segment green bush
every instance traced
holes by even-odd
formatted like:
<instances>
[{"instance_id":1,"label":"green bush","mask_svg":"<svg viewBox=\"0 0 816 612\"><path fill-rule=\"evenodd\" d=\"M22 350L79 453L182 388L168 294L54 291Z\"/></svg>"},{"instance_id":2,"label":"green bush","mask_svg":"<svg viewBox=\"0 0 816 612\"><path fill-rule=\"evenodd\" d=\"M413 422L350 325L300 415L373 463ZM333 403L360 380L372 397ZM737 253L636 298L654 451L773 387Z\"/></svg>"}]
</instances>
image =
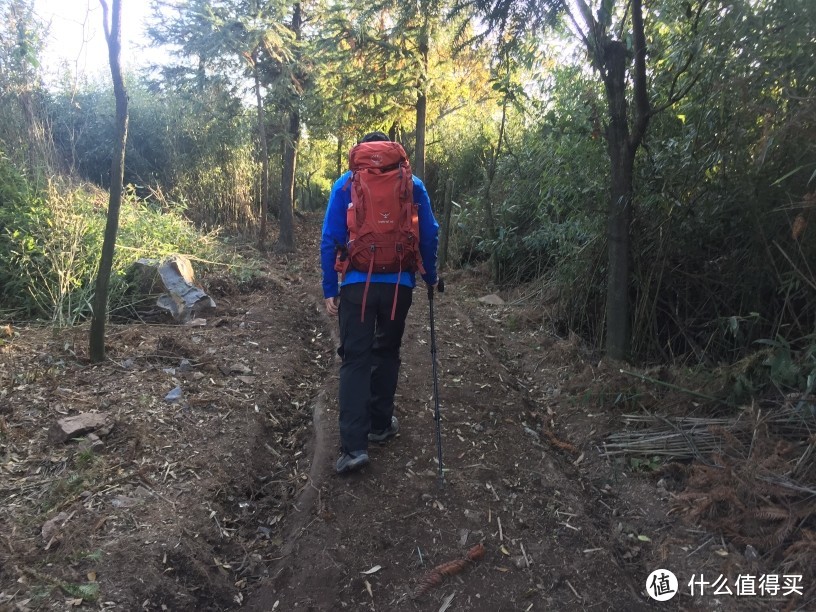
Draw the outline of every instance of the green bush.
<instances>
[{"instance_id":1,"label":"green bush","mask_svg":"<svg viewBox=\"0 0 816 612\"><path fill-rule=\"evenodd\" d=\"M62 325L73 324L89 315L105 227L108 195L95 187L51 184L41 193L35 194L25 188L25 180L5 176L10 171L0 163L0 193L12 190L17 196L6 201L0 212L0 287L0 311L8 318L43 319ZM130 265L140 257L159 257L174 253L182 253L205 262L225 261L214 235L201 235L184 216L180 208L157 208L137 199L131 189L124 194L120 216L120 223L109 294L109 311L115 313L129 307L125 274Z\"/></svg>"}]
</instances>

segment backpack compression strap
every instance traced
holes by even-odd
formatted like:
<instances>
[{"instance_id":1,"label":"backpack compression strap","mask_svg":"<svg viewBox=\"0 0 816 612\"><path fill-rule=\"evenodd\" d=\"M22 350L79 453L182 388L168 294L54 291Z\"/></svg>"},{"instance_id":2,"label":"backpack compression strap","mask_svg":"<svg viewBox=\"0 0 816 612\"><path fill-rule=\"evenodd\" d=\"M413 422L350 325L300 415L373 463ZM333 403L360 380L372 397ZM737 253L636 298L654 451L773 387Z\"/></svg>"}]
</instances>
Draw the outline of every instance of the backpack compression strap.
<instances>
[{"instance_id":1,"label":"backpack compression strap","mask_svg":"<svg viewBox=\"0 0 816 612\"><path fill-rule=\"evenodd\" d=\"M370 260L369 267L362 299L361 310L361 322L364 322L365 318L365 307L367 298L367 294L369 289L371 276L372 275L374 260L374 253L376 246L372 244L371 247L372 254ZM393 314L392 317L393 320Z\"/></svg>"}]
</instances>

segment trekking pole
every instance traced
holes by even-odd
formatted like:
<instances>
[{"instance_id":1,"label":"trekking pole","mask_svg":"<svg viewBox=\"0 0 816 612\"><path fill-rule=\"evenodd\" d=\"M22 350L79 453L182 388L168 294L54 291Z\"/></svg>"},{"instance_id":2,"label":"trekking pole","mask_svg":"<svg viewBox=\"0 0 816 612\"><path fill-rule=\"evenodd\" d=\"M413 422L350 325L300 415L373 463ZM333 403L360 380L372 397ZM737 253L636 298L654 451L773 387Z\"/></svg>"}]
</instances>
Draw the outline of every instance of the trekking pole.
<instances>
[{"instance_id":1,"label":"trekking pole","mask_svg":"<svg viewBox=\"0 0 816 612\"><path fill-rule=\"evenodd\" d=\"M441 490L444 486L443 460L442 451L441 424L441 419L438 386L437 359L435 336L433 300L434 300L434 287L428 284L428 290L430 321L431 352L432 360L433 384L434 399L435 403L434 418L436 426L436 435L438 466L438 486ZM440 277L436 288L440 293L444 293L444 282Z\"/></svg>"}]
</instances>

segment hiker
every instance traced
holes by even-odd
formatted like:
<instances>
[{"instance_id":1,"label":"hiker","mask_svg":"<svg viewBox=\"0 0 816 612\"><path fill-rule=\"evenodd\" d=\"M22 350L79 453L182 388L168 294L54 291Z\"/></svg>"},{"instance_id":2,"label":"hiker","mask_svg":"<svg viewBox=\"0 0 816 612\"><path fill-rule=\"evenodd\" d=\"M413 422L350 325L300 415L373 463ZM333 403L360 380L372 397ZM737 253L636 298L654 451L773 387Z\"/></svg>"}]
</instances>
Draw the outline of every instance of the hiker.
<instances>
[{"instance_id":1,"label":"hiker","mask_svg":"<svg viewBox=\"0 0 816 612\"><path fill-rule=\"evenodd\" d=\"M322 285L327 314L339 317L340 347L339 421L341 453L335 467L338 474L357 470L369 462L367 449L369 441L383 443L398 433L399 425L393 411L400 364L400 347L418 270L426 284L436 287L438 230L426 188L420 179L412 175L404 149L381 132L370 132L349 153L349 170L333 184L323 224L321 246Z\"/></svg>"}]
</instances>

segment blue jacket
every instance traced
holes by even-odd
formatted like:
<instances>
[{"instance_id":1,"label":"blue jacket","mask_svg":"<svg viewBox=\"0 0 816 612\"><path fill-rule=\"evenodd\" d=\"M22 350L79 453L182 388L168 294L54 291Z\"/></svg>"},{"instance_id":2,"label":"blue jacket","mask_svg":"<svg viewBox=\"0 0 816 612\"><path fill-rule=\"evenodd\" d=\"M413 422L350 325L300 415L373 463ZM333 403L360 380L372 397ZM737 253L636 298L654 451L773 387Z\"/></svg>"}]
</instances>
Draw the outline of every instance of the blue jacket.
<instances>
[{"instance_id":1,"label":"blue jacket","mask_svg":"<svg viewBox=\"0 0 816 612\"><path fill-rule=\"evenodd\" d=\"M351 188L344 189L351 175L351 171L347 171L333 185L323 223L321 245L322 283L324 298L331 298L339 295L338 275L334 268L336 254L338 246L345 246L348 241L348 232L346 222L347 209L351 203ZM427 191L422 181L414 175L413 180L414 201L418 204L419 240L420 253L426 273L422 277L427 284L437 283L437 269L438 224L434 216ZM364 283L368 276L367 272L348 268L343 284ZM398 273L372 273L370 282L394 284L398 282ZM402 271L399 275L399 284L413 288L416 284L415 273Z\"/></svg>"}]
</instances>

